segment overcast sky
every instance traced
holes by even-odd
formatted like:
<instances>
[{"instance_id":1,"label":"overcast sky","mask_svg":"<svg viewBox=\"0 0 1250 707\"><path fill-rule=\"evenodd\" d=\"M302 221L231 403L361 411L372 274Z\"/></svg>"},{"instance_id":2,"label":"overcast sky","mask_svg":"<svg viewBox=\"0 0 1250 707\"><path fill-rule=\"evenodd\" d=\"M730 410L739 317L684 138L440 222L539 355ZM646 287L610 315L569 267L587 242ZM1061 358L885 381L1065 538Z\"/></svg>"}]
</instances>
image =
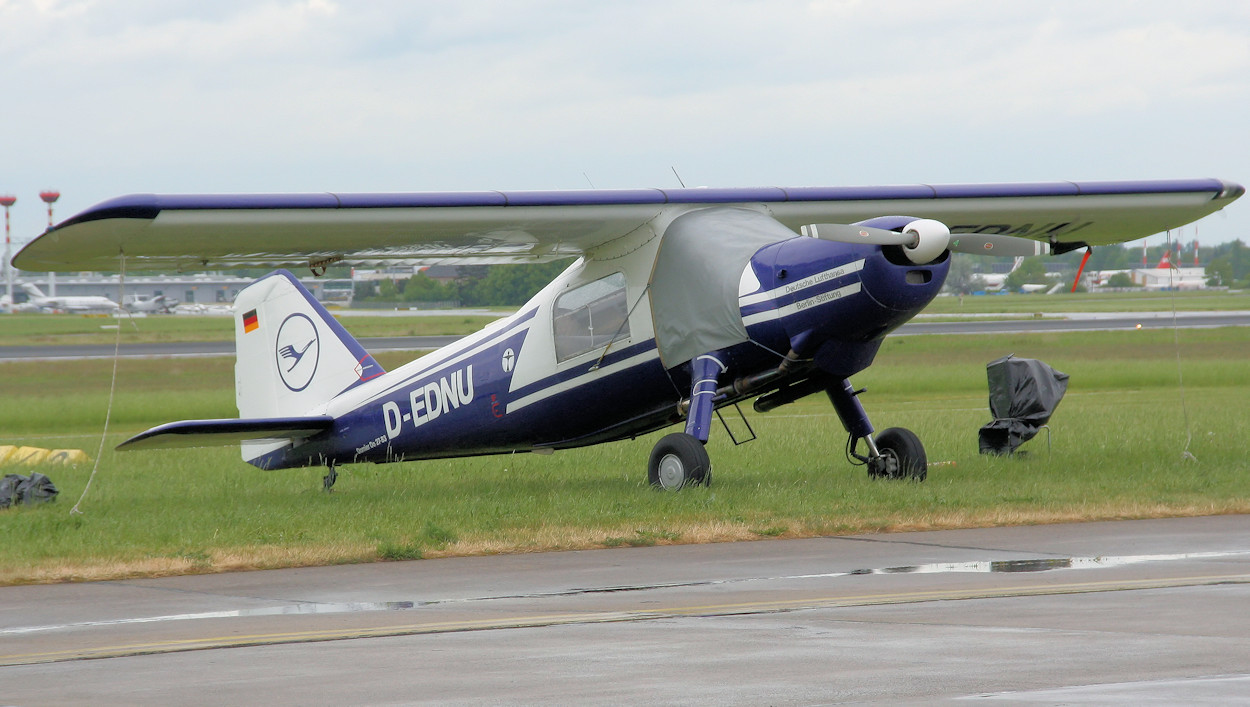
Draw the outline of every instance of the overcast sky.
<instances>
[{"instance_id":1,"label":"overcast sky","mask_svg":"<svg viewBox=\"0 0 1250 707\"><path fill-rule=\"evenodd\" d=\"M734 2L723 0L421 2L410 0L0 0L0 194L14 194L13 237L22 242L42 231L47 218L38 191L59 188L58 222L103 199L134 192L389 191L654 187L691 186L785 186L1212 177L1250 183L1250 3L1200 0L1081 1L839 0ZM1199 223L1198 236L1205 244L1250 237L1249 197Z\"/></svg>"}]
</instances>

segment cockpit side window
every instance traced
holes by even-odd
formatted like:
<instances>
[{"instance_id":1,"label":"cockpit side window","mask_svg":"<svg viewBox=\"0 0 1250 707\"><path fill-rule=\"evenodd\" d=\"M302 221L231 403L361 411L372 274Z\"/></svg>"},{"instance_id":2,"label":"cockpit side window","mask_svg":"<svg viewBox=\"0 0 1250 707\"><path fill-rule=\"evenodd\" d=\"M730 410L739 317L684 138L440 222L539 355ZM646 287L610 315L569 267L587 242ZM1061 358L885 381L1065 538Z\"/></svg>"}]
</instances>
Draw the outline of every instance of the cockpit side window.
<instances>
[{"instance_id":1,"label":"cockpit side window","mask_svg":"<svg viewBox=\"0 0 1250 707\"><path fill-rule=\"evenodd\" d=\"M626 279L623 273L616 273L570 290L557 298L553 308L553 327L557 360L561 362L583 353L604 347L612 342L629 338L628 307L626 293Z\"/></svg>"}]
</instances>

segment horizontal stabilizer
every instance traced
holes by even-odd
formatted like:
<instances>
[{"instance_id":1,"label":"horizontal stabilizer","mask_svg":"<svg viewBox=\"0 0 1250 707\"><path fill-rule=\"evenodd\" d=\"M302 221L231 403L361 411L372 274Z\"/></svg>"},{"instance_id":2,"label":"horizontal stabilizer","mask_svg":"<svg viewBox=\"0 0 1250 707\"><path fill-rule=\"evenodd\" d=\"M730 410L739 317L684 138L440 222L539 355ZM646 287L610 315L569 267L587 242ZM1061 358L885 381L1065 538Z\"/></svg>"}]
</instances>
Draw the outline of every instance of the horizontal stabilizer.
<instances>
[{"instance_id":1,"label":"horizontal stabilizer","mask_svg":"<svg viewBox=\"0 0 1250 707\"><path fill-rule=\"evenodd\" d=\"M332 428L334 420L331 416L294 417L254 419L219 419L178 421L154 427L127 440L117 447L118 451L216 446L222 446L251 441L277 441L307 438Z\"/></svg>"}]
</instances>

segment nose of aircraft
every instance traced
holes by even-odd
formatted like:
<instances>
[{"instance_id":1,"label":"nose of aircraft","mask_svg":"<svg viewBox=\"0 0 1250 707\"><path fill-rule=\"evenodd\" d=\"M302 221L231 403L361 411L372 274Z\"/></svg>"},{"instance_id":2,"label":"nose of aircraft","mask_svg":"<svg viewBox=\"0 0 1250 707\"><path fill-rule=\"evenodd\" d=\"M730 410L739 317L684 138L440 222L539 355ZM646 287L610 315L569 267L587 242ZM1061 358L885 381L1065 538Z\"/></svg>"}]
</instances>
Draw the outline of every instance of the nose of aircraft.
<instances>
[{"instance_id":1,"label":"nose of aircraft","mask_svg":"<svg viewBox=\"0 0 1250 707\"><path fill-rule=\"evenodd\" d=\"M917 313L926 306L940 292L949 270L951 255L946 250L926 264L915 264L895 247L885 246L873 257L867 258L861 276L863 292L882 308L896 312Z\"/></svg>"},{"instance_id":2,"label":"nose of aircraft","mask_svg":"<svg viewBox=\"0 0 1250 707\"><path fill-rule=\"evenodd\" d=\"M833 342L875 342L924 308L940 291L948 271L950 256L944 251L926 264L916 264L900 246L857 245L812 238L796 238L762 250L754 261L766 267L768 283L762 288L774 292L774 302L792 349L803 355L809 355Z\"/></svg>"}]
</instances>

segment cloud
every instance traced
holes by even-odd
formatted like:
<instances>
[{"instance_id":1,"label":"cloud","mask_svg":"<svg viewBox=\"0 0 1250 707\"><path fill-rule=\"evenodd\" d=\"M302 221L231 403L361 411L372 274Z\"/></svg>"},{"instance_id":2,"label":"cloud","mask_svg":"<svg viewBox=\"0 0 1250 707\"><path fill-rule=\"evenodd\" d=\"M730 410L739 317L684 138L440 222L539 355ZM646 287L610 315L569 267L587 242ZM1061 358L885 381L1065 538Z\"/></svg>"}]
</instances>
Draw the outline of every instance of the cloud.
<instances>
[{"instance_id":1,"label":"cloud","mask_svg":"<svg viewBox=\"0 0 1250 707\"><path fill-rule=\"evenodd\" d=\"M1192 5L1181 11L1170 1L993 3L953 0L923 2L646 0L628 3L587 3L570 0L488 1L434 4L379 0L363 3L299 0L194 2L182 0L0 2L0 65L5 66L10 133L0 191L61 185L66 206L136 190L229 190L543 188L586 186L586 173L599 187L671 184L673 164L692 182L718 184L1019 180L1065 178L1225 175L1250 161L1244 143L1229 140L1250 107L1250 9L1238 3Z\"/></svg>"}]
</instances>

